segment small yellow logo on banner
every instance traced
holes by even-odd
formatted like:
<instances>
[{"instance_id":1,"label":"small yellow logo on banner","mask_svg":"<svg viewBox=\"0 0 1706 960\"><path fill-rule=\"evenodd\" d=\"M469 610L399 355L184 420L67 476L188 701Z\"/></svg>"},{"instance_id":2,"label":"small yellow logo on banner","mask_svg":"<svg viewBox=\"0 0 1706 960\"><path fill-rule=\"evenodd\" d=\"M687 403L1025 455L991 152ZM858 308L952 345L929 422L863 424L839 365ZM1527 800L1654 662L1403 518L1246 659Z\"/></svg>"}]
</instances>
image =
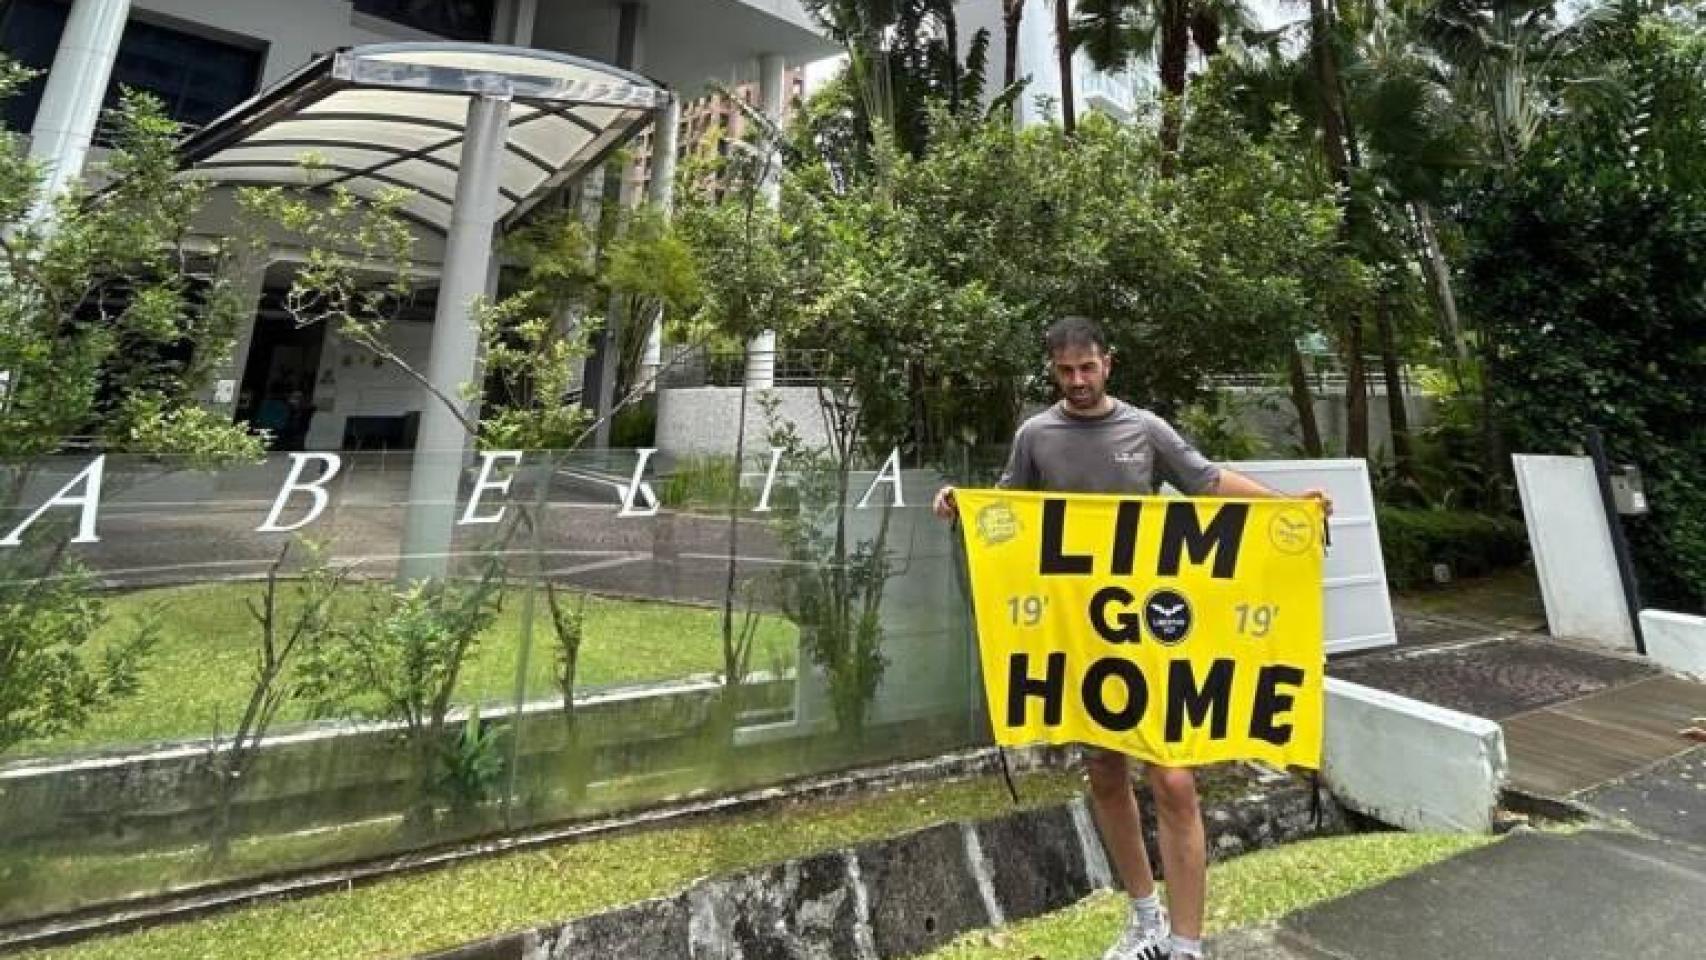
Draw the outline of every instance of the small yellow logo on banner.
<instances>
[{"instance_id":1,"label":"small yellow logo on banner","mask_svg":"<svg viewBox=\"0 0 1706 960\"><path fill-rule=\"evenodd\" d=\"M1313 501L1128 497L958 489L988 707L999 745L1079 742L1171 767L1245 759L1318 770L1321 756L1324 655L1322 506Z\"/></svg>"}]
</instances>

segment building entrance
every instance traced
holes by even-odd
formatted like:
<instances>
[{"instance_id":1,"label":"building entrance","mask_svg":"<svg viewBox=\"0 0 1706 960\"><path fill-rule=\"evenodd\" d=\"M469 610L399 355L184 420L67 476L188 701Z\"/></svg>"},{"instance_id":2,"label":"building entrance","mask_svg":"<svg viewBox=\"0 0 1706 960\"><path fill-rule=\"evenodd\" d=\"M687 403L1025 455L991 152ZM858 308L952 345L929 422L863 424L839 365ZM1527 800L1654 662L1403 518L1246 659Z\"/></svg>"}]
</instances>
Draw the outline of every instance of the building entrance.
<instances>
[{"instance_id":1,"label":"building entrance","mask_svg":"<svg viewBox=\"0 0 1706 960\"><path fill-rule=\"evenodd\" d=\"M236 419L271 435L271 450L301 451L314 413L313 397L326 333L324 322L300 327L289 316L263 309L257 317L238 399Z\"/></svg>"}]
</instances>

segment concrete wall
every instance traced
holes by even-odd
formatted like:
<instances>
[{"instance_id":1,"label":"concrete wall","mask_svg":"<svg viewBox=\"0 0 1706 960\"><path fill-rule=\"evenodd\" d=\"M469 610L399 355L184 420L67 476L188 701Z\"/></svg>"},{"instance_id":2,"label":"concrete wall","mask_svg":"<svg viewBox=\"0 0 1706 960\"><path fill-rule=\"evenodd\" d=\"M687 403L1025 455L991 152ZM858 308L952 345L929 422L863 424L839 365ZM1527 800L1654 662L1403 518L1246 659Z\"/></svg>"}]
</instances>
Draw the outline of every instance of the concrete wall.
<instances>
[{"instance_id":1,"label":"concrete wall","mask_svg":"<svg viewBox=\"0 0 1706 960\"><path fill-rule=\"evenodd\" d=\"M1643 610L1639 616L1648 656L1664 668L1702 682L1706 682L1706 617L1654 610Z\"/></svg>"},{"instance_id":2,"label":"concrete wall","mask_svg":"<svg viewBox=\"0 0 1706 960\"><path fill-rule=\"evenodd\" d=\"M1326 701L1323 778L1336 797L1344 806L1406 830L1488 833L1509 771L1502 730L1498 723L1329 677L1326 682Z\"/></svg>"},{"instance_id":3,"label":"concrete wall","mask_svg":"<svg viewBox=\"0 0 1706 960\"><path fill-rule=\"evenodd\" d=\"M740 408L742 390L738 387L702 387L694 388L669 388L658 391L656 447L663 458L733 455L741 427ZM778 399L777 417L793 424L808 445L819 446L828 444L816 387L779 387L765 392ZM769 421L760 402L759 391L748 391L745 424L745 450L752 454L768 453L770 447L766 439L770 431Z\"/></svg>"},{"instance_id":4,"label":"concrete wall","mask_svg":"<svg viewBox=\"0 0 1706 960\"><path fill-rule=\"evenodd\" d=\"M1228 388L1221 391L1222 401L1228 404L1235 421L1258 436L1277 455L1288 455L1302 446L1295 409L1288 394L1274 389ZM1313 407L1325 448L1331 452L1344 452L1348 433L1348 398L1342 390L1316 391ZM1387 395L1381 390L1375 390L1369 397L1369 449L1376 459L1390 459L1392 452L1392 435ZM1404 399L1412 433L1434 422L1437 404L1431 397L1409 393Z\"/></svg>"},{"instance_id":5,"label":"concrete wall","mask_svg":"<svg viewBox=\"0 0 1706 960\"><path fill-rule=\"evenodd\" d=\"M1619 651L1634 652L1635 643L1603 504L1591 460L1585 457L1515 455L1513 460L1536 568L1544 601L1551 635L1583 640Z\"/></svg>"},{"instance_id":6,"label":"concrete wall","mask_svg":"<svg viewBox=\"0 0 1706 960\"><path fill-rule=\"evenodd\" d=\"M23 847L49 842L110 849L143 849L204 839L215 799L208 775L210 755L225 747L203 741L167 745L151 751L85 758L24 761L0 769L0 822L9 825L0 846ZM558 701L531 702L522 709L527 722L518 772L522 792L561 809L561 794L574 779L607 781L621 804L619 780L685 768L684 758L711 763L701 737L722 687L715 680L698 680L577 696L578 741L569 744ZM386 722L322 727L274 735L263 744L237 799L234 820L239 832L279 832L399 814L414 799L409 753L399 742L400 726ZM793 681L762 678L744 688L749 708L771 710L786 703ZM503 706L481 713L487 722L509 724L515 711ZM449 721L447 735L459 735L460 718ZM600 806L596 795L579 803Z\"/></svg>"},{"instance_id":7,"label":"concrete wall","mask_svg":"<svg viewBox=\"0 0 1706 960\"><path fill-rule=\"evenodd\" d=\"M316 409L305 446L312 450L340 450L347 420L353 416L395 416L423 410L428 403L438 403L413 379L387 360L376 365L373 354L328 332L319 367L314 401ZM424 370L429 356L433 326L429 323L407 322L390 325L385 336L403 360L418 370ZM329 372L333 381L324 382Z\"/></svg>"}]
</instances>

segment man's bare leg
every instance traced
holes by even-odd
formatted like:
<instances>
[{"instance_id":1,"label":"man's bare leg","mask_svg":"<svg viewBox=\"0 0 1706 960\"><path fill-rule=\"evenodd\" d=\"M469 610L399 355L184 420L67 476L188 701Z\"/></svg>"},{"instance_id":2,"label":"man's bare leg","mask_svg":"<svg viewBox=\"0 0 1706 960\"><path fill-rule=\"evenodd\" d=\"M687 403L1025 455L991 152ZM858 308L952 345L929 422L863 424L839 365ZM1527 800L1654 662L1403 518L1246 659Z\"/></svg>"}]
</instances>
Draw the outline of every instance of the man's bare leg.
<instances>
[{"instance_id":1,"label":"man's bare leg","mask_svg":"<svg viewBox=\"0 0 1706 960\"><path fill-rule=\"evenodd\" d=\"M1150 766L1146 774L1156 804L1162 860L1168 884L1168 900L1175 937L1200 941L1203 930L1206 894L1206 840L1194 773L1188 769Z\"/></svg>"},{"instance_id":2,"label":"man's bare leg","mask_svg":"<svg viewBox=\"0 0 1706 960\"><path fill-rule=\"evenodd\" d=\"M1092 804L1098 827L1111 854L1118 878L1126 891L1133 898L1147 897L1155 892L1155 880L1142 833L1138 802L1131 785L1129 761L1124 755L1096 749L1090 752L1087 763Z\"/></svg>"}]
</instances>

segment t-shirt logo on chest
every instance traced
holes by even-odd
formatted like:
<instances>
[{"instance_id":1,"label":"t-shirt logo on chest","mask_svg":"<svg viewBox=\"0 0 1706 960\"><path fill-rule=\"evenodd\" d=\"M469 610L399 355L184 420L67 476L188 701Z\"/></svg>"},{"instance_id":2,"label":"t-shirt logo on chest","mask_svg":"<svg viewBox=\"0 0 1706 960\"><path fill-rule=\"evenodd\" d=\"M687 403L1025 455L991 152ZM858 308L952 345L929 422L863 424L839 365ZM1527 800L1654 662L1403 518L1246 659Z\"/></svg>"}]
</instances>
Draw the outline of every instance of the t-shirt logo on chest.
<instances>
[{"instance_id":1,"label":"t-shirt logo on chest","mask_svg":"<svg viewBox=\"0 0 1706 960\"><path fill-rule=\"evenodd\" d=\"M1115 463L1122 464L1133 464L1142 463L1145 458L1145 451L1140 450L1118 451L1113 454L1113 459Z\"/></svg>"}]
</instances>

